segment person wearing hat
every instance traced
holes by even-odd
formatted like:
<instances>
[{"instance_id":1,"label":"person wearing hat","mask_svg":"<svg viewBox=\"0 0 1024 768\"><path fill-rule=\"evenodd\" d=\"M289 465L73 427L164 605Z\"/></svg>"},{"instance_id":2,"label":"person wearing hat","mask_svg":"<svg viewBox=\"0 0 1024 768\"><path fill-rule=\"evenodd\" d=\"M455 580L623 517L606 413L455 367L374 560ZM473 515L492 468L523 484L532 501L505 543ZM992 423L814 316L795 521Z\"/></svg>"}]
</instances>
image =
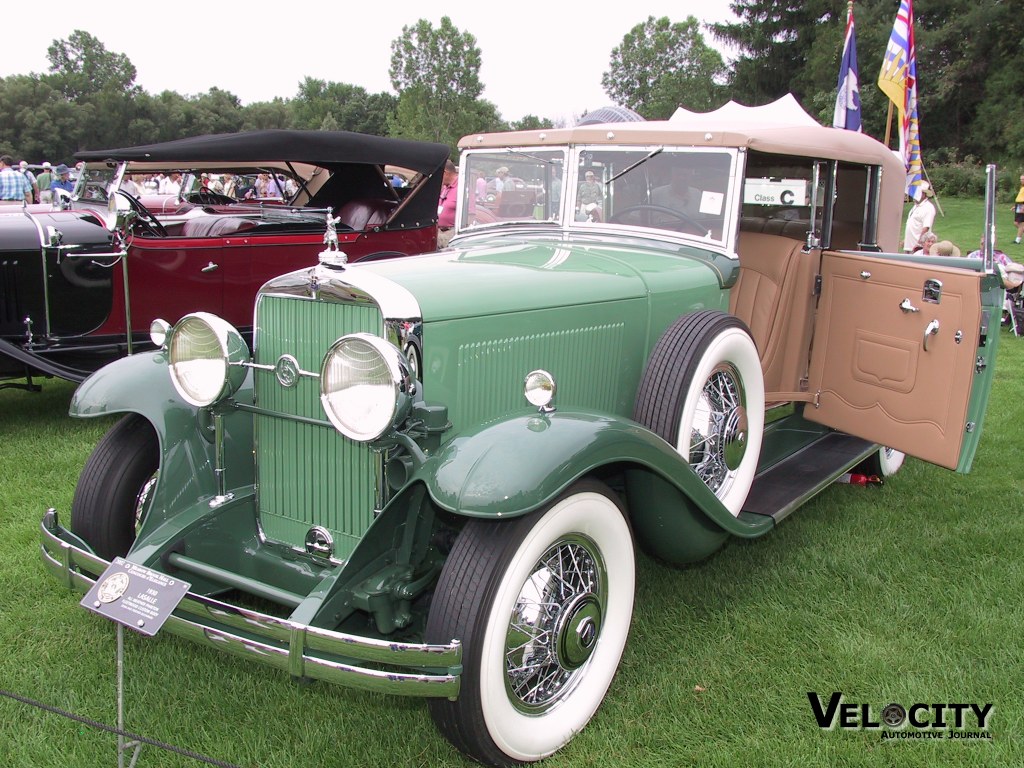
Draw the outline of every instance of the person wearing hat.
<instances>
[{"instance_id":1,"label":"person wearing hat","mask_svg":"<svg viewBox=\"0 0 1024 768\"><path fill-rule=\"evenodd\" d=\"M55 202L59 196L56 190L62 190L69 195L74 191L74 182L70 180L70 170L66 164L59 164L54 170L54 177L50 185L52 198Z\"/></svg>"},{"instance_id":2,"label":"person wearing hat","mask_svg":"<svg viewBox=\"0 0 1024 768\"><path fill-rule=\"evenodd\" d=\"M28 161L22 160L19 164L19 169L21 173L29 182L32 189L32 198L30 202L35 203L39 202L39 189L36 178L29 168Z\"/></svg>"},{"instance_id":3,"label":"person wearing hat","mask_svg":"<svg viewBox=\"0 0 1024 768\"><path fill-rule=\"evenodd\" d=\"M42 203L50 203L52 200L52 193L50 189L50 185L54 177L51 164L47 161L42 162L42 171L36 178L39 191L39 201Z\"/></svg>"},{"instance_id":4,"label":"person wearing hat","mask_svg":"<svg viewBox=\"0 0 1024 768\"><path fill-rule=\"evenodd\" d=\"M0 205L22 205L31 201L32 189L25 176L15 166L15 162L10 155L0 155Z\"/></svg>"},{"instance_id":5,"label":"person wearing hat","mask_svg":"<svg viewBox=\"0 0 1024 768\"><path fill-rule=\"evenodd\" d=\"M905 231L904 244L904 252L909 253L914 251L923 235L932 229L936 213L936 207L932 199L934 195L931 185L926 181L921 181L919 189L921 193L908 215Z\"/></svg>"}]
</instances>

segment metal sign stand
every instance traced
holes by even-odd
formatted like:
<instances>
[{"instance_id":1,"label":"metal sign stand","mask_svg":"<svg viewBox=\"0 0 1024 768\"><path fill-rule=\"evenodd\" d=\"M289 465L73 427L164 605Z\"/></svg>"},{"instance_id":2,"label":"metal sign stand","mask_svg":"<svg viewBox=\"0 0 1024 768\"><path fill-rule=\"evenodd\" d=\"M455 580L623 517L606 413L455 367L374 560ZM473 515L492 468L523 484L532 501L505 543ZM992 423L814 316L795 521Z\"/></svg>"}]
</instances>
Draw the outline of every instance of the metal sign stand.
<instances>
[{"instance_id":1,"label":"metal sign stand","mask_svg":"<svg viewBox=\"0 0 1024 768\"><path fill-rule=\"evenodd\" d=\"M125 754L132 749L130 768L134 768L143 745L139 740L126 741L124 734L124 626L130 626L143 635L152 636L157 633L187 593L190 584L139 564L127 561L116 556L80 601L82 606L115 622L117 634L116 683L117 732L118 740L118 768L125 768Z\"/></svg>"},{"instance_id":2,"label":"metal sign stand","mask_svg":"<svg viewBox=\"0 0 1024 768\"><path fill-rule=\"evenodd\" d=\"M117 636L117 719L118 741L118 768L125 768L125 754L129 749L134 749L128 768L135 768L143 744L137 740L126 741L124 735L124 684L123 680L124 674L124 625L115 621Z\"/></svg>"}]
</instances>

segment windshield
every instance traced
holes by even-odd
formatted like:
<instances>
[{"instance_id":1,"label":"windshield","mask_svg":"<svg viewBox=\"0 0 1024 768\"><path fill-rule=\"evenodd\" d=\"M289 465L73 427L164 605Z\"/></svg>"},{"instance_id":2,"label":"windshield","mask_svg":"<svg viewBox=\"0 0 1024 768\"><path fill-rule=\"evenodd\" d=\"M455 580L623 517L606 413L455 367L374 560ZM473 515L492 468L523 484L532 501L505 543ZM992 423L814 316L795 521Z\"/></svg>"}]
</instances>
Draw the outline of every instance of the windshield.
<instances>
[{"instance_id":1,"label":"windshield","mask_svg":"<svg viewBox=\"0 0 1024 768\"><path fill-rule=\"evenodd\" d=\"M461 209L460 228L464 229L498 222L527 221L559 222L561 218L561 202L566 150L539 150L533 147L472 153L468 155L459 181Z\"/></svg>"},{"instance_id":2,"label":"windshield","mask_svg":"<svg viewBox=\"0 0 1024 768\"><path fill-rule=\"evenodd\" d=\"M658 147L610 149L595 147L583 149L577 158L574 221L586 224L606 223L679 232L719 242L724 239L734 171L734 154L723 150L700 151L689 148Z\"/></svg>"},{"instance_id":3,"label":"windshield","mask_svg":"<svg viewBox=\"0 0 1024 768\"><path fill-rule=\"evenodd\" d=\"M116 175L117 168L104 165L99 165L94 167L86 166L81 170L76 181L76 185L73 196L79 200L96 201L106 203L110 189Z\"/></svg>"},{"instance_id":4,"label":"windshield","mask_svg":"<svg viewBox=\"0 0 1024 768\"><path fill-rule=\"evenodd\" d=\"M734 218L732 194L736 171L736 151L731 149L702 149L661 146L637 147L592 147L579 148L570 162L564 150L539 150L533 147L473 152L467 155L461 193L470 202L462 207L461 229L505 222L541 221L586 226L595 225L633 227L681 233L721 243L730 235L726 223Z\"/></svg>"}]
</instances>

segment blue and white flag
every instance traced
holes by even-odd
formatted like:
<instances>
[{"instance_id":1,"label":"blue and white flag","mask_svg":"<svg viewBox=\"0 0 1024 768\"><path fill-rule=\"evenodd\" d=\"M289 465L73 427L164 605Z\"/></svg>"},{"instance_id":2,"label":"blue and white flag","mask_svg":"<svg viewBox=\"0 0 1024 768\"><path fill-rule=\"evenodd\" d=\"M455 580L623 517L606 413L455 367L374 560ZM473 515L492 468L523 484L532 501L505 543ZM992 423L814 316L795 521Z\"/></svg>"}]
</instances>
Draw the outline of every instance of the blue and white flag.
<instances>
[{"instance_id":1,"label":"blue and white flag","mask_svg":"<svg viewBox=\"0 0 1024 768\"><path fill-rule=\"evenodd\" d=\"M856 49L856 42L852 1L848 7L848 13L843 54L839 73L837 97L833 121L834 127L861 132L861 106Z\"/></svg>"}]
</instances>

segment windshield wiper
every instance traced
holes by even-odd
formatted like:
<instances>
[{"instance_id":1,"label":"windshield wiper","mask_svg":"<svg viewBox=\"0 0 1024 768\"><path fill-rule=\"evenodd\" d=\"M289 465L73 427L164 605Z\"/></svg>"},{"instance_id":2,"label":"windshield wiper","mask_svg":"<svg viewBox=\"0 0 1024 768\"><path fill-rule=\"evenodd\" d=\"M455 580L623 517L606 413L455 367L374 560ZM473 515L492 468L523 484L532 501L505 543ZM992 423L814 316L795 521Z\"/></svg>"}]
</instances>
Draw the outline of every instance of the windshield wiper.
<instances>
[{"instance_id":1,"label":"windshield wiper","mask_svg":"<svg viewBox=\"0 0 1024 768\"><path fill-rule=\"evenodd\" d=\"M606 186L620 177L631 171L665 150L663 146L653 150L644 157L627 167L604 182Z\"/></svg>"}]
</instances>

